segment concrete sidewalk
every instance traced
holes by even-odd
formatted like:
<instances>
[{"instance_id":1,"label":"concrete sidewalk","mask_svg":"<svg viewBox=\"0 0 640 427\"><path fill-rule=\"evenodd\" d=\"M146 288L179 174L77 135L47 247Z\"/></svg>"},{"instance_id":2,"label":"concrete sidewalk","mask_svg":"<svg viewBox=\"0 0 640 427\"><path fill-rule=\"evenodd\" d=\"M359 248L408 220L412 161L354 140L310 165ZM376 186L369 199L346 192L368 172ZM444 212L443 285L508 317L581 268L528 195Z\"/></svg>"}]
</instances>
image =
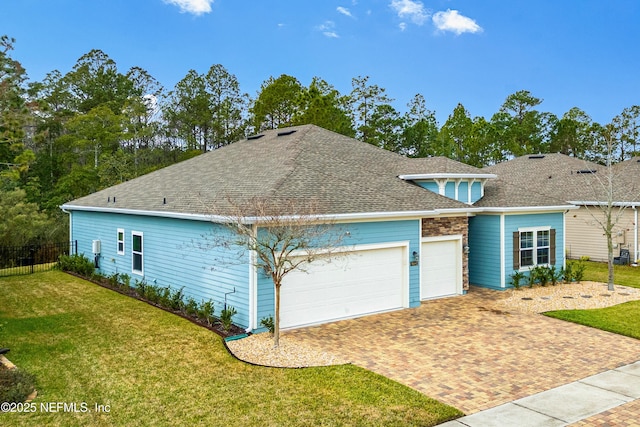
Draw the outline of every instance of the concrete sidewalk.
<instances>
[{"instance_id":1,"label":"concrete sidewalk","mask_svg":"<svg viewBox=\"0 0 640 427\"><path fill-rule=\"evenodd\" d=\"M523 398L439 425L443 427L507 427L511 426L524 427L550 427L565 426L583 420L640 398L640 361L598 374L558 387ZM627 420L631 422L639 422L639 420Z\"/></svg>"}]
</instances>

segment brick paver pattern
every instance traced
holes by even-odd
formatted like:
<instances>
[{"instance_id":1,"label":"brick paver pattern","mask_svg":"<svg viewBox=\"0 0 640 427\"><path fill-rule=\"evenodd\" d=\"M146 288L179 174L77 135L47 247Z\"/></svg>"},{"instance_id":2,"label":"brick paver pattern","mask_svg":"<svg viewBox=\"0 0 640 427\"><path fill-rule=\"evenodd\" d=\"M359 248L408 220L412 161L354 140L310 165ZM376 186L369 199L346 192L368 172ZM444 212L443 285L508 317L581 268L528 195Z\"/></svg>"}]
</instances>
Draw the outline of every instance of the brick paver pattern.
<instances>
[{"instance_id":1,"label":"brick paver pattern","mask_svg":"<svg viewBox=\"0 0 640 427\"><path fill-rule=\"evenodd\" d=\"M342 355L355 364L395 380L470 414L640 360L640 341L634 339L539 315L505 311L495 307L495 300L502 298L501 292L472 287L467 295L422 302L421 307L385 313L284 332L289 339L297 340L320 350ZM639 425L640 405L634 402L591 418L591 424L576 425L624 426Z\"/></svg>"},{"instance_id":2,"label":"brick paver pattern","mask_svg":"<svg viewBox=\"0 0 640 427\"><path fill-rule=\"evenodd\" d=\"M621 406L612 409L575 423L569 425L572 427L640 427L640 400L636 400Z\"/></svg>"}]
</instances>

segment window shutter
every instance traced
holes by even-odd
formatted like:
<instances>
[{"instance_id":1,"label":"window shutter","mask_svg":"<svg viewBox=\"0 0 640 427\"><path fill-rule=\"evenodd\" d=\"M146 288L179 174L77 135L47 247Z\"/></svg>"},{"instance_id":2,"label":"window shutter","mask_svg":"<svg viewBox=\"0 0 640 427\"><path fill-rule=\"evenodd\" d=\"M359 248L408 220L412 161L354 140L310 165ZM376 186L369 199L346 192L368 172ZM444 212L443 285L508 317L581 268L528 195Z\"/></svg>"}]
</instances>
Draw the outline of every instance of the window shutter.
<instances>
[{"instance_id":1,"label":"window shutter","mask_svg":"<svg viewBox=\"0 0 640 427\"><path fill-rule=\"evenodd\" d=\"M519 270L520 266L520 234L518 231L514 231L516 232L513 232L513 270Z\"/></svg>"},{"instance_id":2,"label":"window shutter","mask_svg":"<svg viewBox=\"0 0 640 427\"><path fill-rule=\"evenodd\" d=\"M556 230L554 229L550 229L550 265L555 265L556 263Z\"/></svg>"}]
</instances>

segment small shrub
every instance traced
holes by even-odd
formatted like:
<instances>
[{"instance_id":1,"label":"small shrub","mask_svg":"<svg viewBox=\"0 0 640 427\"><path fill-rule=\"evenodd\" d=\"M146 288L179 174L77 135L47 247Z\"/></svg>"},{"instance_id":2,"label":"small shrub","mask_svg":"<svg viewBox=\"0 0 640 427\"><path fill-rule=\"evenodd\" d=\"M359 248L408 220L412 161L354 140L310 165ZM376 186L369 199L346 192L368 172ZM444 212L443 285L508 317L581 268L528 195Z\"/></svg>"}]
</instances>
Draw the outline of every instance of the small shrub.
<instances>
[{"instance_id":1,"label":"small shrub","mask_svg":"<svg viewBox=\"0 0 640 427\"><path fill-rule=\"evenodd\" d=\"M136 280L134 287L136 291L141 298L147 298L146 295L147 289L147 285L145 280L141 280L141 281Z\"/></svg>"},{"instance_id":2,"label":"small shrub","mask_svg":"<svg viewBox=\"0 0 640 427\"><path fill-rule=\"evenodd\" d=\"M554 266L552 266L548 268L548 278L552 285L556 286L558 282L562 279L563 275L563 273L562 269L558 269Z\"/></svg>"},{"instance_id":3,"label":"small shrub","mask_svg":"<svg viewBox=\"0 0 640 427\"><path fill-rule=\"evenodd\" d=\"M222 310L221 313L220 317L220 321L224 329L227 331L231 328L232 324L232 318L237 312L235 308L231 306L228 306Z\"/></svg>"},{"instance_id":4,"label":"small shrub","mask_svg":"<svg viewBox=\"0 0 640 427\"><path fill-rule=\"evenodd\" d=\"M573 279L572 263L571 262L567 262L566 266L561 270L562 276L563 281L566 283L570 283Z\"/></svg>"},{"instance_id":5,"label":"small shrub","mask_svg":"<svg viewBox=\"0 0 640 427\"><path fill-rule=\"evenodd\" d=\"M183 294L184 288L184 286L178 290L172 291L169 300L169 308L173 309L173 310L177 311L181 310L184 304L183 300L184 292Z\"/></svg>"},{"instance_id":6,"label":"small shrub","mask_svg":"<svg viewBox=\"0 0 640 427\"><path fill-rule=\"evenodd\" d=\"M72 272L82 276L88 278L92 277L95 271L95 267L94 263L83 255L75 254L73 255L61 255L58 260L57 268L63 271Z\"/></svg>"},{"instance_id":7,"label":"small shrub","mask_svg":"<svg viewBox=\"0 0 640 427\"><path fill-rule=\"evenodd\" d=\"M129 289L131 286L131 277L127 274L120 274L120 280L121 286L125 289Z\"/></svg>"},{"instance_id":8,"label":"small shrub","mask_svg":"<svg viewBox=\"0 0 640 427\"><path fill-rule=\"evenodd\" d=\"M19 369L8 369L0 368L0 402L19 403L25 402L27 398L35 389L35 379L33 375Z\"/></svg>"},{"instance_id":9,"label":"small shrub","mask_svg":"<svg viewBox=\"0 0 640 427\"><path fill-rule=\"evenodd\" d=\"M579 283L582 281L586 267L585 263L581 260L577 262L575 262L573 266L572 264L573 278Z\"/></svg>"},{"instance_id":10,"label":"small shrub","mask_svg":"<svg viewBox=\"0 0 640 427\"><path fill-rule=\"evenodd\" d=\"M213 324L214 318L214 304L212 300L205 301L203 300L200 305L198 309L198 317L205 322L210 326Z\"/></svg>"},{"instance_id":11,"label":"small shrub","mask_svg":"<svg viewBox=\"0 0 640 427\"><path fill-rule=\"evenodd\" d=\"M521 285L521 283L525 277L526 277L524 273L519 271L514 271L514 272L511 276L511 282L513 286L516 290L520 289ZM273 320L271 317L271 321L273 322Z\"/></svg>"},{"instance_id":12,"label":"small shrub","mask_svg":"<svg viewBox=\"0 0 640 427\"><path fill-rule=\"evenodd\" d=\"M119 288L120 286L120 278L118 273L115 273L108 277L109 285L113 288Z\"/></svg>"},{"instance_id":13,"label":"small shrub","mask_svg":"<svg viewBox=\"0 0 640 427\"><path fill-rule=\"evenodd\" d=\"M153 285L149 285L147 284L145 288L145 294L144 298L145 298L149 301L156 304L160 304L161 300L161 291L159 287Z\"/></svg>"},{"instance_id":14,"label":"small shrub","mask_svg":"<svg viewBox=\"0 0 640 427\"><path fill-rule=\"evenodd\" d=\"M267 316L269 317L262 318L260 322L261 326L265 327L269 332L269 333L273 334L275 330L275 325L273 316Z\"/></svg>"},{"instance_id":15,"label":"small shrub","mask_svg":"<svg viewBox=\"0 0 640 427\"><path fill-rule=\"evenodd\" d=\"M192 297L188 297L184 305L183 310L187 315L192 316L197 316L198 314L198 304L196 300Z\"/></svg>"},{"instance_id":16,"label":"small shrub","mask_svg":"<svg viewBox=\"0 0 640 427\"><path fill-rule=\"evenodd\" d=\"M532 268L529 270L528 281L528 287L531 288L536 284L538 279L536 275L537 275L537 270L534 269L536 268Z\"/></svg>"},{"instance_id":17,"label":"small shrub","mask_svg":"<svg viewBox=\"0 0 640 427\"><path fill-rule=\"evenodd\" d=\"M547 268L546 267L537 265L533 270L535 270L534 274L537 280L541 286L545 286L548 284L549 280L549 272Z\"/></svg>"},{"instance_id":18,"label":"small shrub","mask_svg":"<svg viewBox=\"0 0 640 427\"><path fill-rule=\"evenodd\" d=\"M171 288L167 286L168 287L161 287L163 288L158 287L158 299L157 303L163 307L169 308L171 305Z\"/></svg>"}]
</instances>

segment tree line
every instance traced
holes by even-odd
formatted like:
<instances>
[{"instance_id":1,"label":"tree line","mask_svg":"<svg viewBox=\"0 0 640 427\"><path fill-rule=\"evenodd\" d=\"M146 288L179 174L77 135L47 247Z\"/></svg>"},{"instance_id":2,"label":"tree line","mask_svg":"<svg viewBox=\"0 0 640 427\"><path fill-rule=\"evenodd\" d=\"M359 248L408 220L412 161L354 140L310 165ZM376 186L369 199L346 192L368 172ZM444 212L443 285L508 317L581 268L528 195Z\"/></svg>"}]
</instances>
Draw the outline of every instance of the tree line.
<instances>
[{"instance_id":1,"label":"tree line","mask_svg":"<svg viewBox=\"0 0 640 427\"><path fill-rule=\"evenodd\" d=\"M398 111L384 88L371 83L368 76L353 77L351 93L343 94L320 77L314 77L307 87L290 74L266 78L254 98L242 91L238 79L221 64L212 65L204 74L191 69L171 90L166 88L143 68L137 66L123 72L104 51L94 49L80 57L68 73L52 70L40 81L29 81L26 70L12 55L15 40L3 35L0 42L0 246L65 239L68 234L66 219L58 207L65 202L228 144L264 130L304 124L314 124L409 157L445 156L478 167L485 166L528 153L558 152L598 162L605 162L607 138L615 140L616 160L625 160L638 153L637 141L640 130L640 106L627 107L608 124L595 123L582 109L574 107L560 117L538 109L543 100L524 90L509 95L499 110L490 118L474 117L459 103L441 126L423 96L417 93L408 104L405 112Z\"/></svg>"}]
</instances>

